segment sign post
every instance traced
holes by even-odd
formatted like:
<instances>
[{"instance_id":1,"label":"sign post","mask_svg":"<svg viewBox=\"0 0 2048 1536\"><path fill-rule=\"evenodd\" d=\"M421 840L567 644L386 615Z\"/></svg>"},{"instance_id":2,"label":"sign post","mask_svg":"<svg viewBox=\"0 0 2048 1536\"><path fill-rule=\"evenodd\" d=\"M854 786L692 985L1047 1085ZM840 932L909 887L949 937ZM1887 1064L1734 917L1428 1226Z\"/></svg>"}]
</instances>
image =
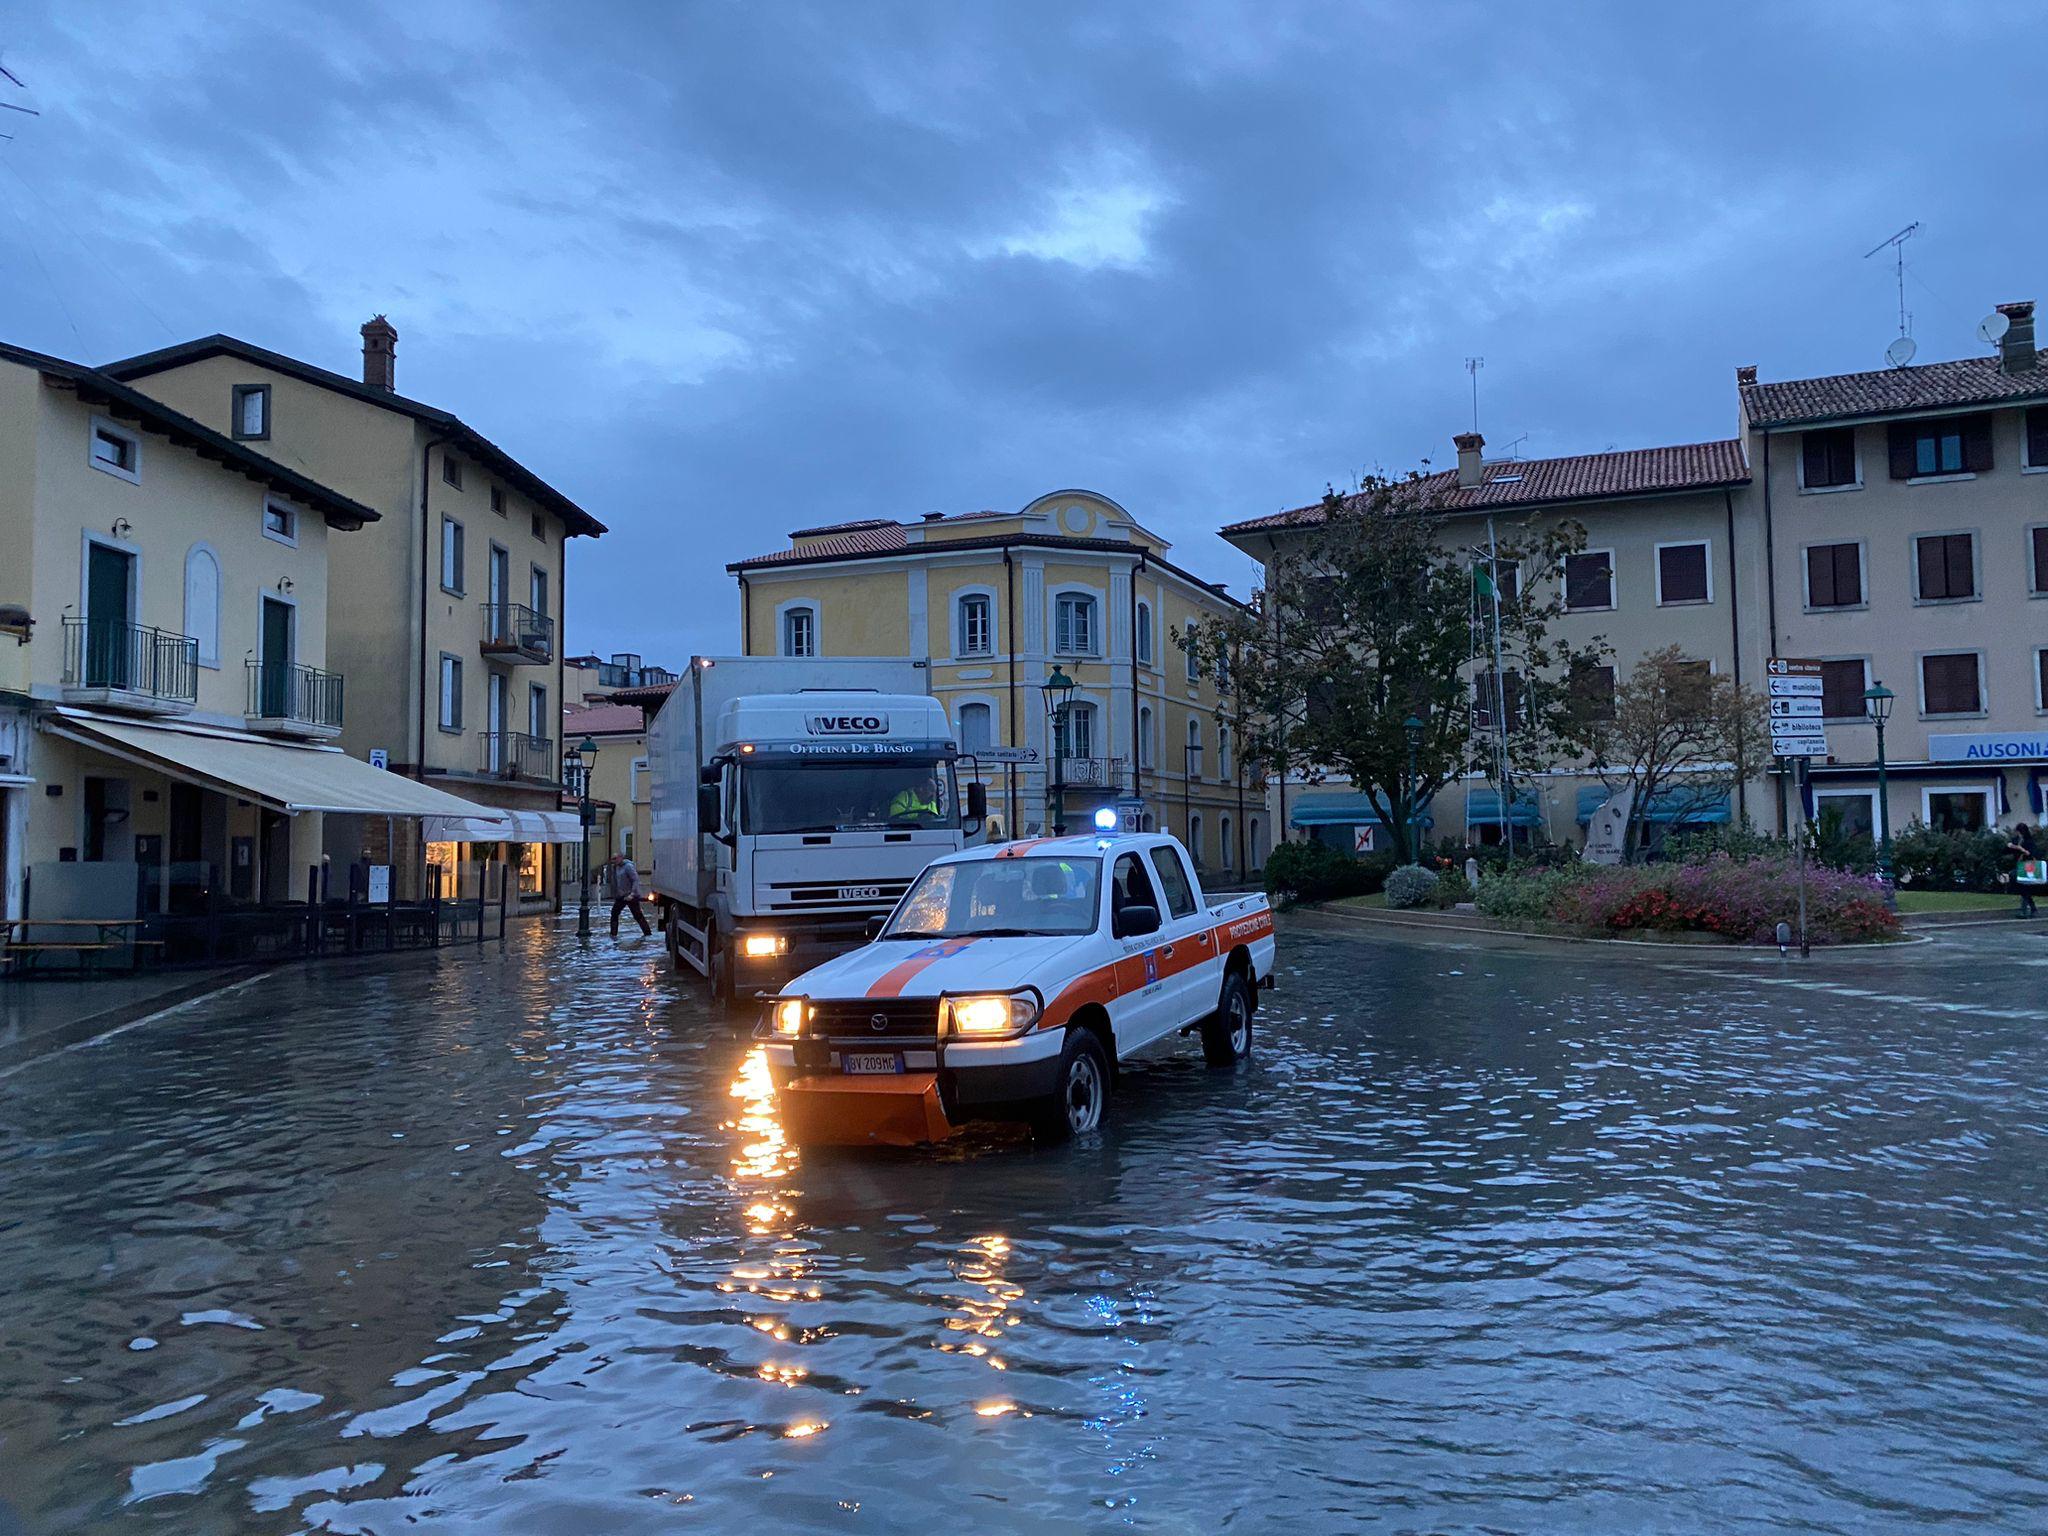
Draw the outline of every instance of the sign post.
<instances>
[{"instance_id":1,"label":"sign post","mask_svg":"<svg viewBox=\"0 0 2048 1536\"><path fill-rule=\"evenodd\" d=\"M1822 666L1816 659L1772 657L1766 663L1768 711L1774 757L1790 765L1800 808L1800 827L1796 851L1798 940L1802 958L1811 956L1808 933L1807 844L1811 837L1812 819L1807 809L1810 758L1830 756L1822 721L1824 714Z\"/></svg>"}]
</instances>

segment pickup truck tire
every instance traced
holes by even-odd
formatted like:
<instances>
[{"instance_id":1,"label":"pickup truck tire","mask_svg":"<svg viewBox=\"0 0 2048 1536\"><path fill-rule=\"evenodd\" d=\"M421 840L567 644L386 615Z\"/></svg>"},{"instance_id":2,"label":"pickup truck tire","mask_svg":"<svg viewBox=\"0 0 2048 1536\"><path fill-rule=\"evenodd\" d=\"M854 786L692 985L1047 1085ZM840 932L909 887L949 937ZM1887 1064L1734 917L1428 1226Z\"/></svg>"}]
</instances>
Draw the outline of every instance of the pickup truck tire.
<instances>
[{"instance_id":1,"label":"pickup truck tire","mask_svg":"<svg viewBox=\"0 0 2048 1536\"><path fill-rule=\"evenodd\" d=\"M1249 1055L1252 1035L1253 995L1248 977L1241 971L1233 971L1225 977L1216 1012L1202 1024L1201 1037L1206 1061L1213 1067L1230 1067Z\"/></svg>"},{"instance_id":2,"label":"pickup truck tire","mask_svg":"<svg viewBox=\"0 0 2048 1536\"><path fill-rule=\"evenodd\" d=\"M1055 1144L1099 1128L1106 1113L1111 1077L1107 1056L1094 1034L1084 1027L1069 1028L1060 1060L1054 1093L1036 1105L1030 1119L1035 1136L1042 1141Z\"/></svg>"}]
</instances>

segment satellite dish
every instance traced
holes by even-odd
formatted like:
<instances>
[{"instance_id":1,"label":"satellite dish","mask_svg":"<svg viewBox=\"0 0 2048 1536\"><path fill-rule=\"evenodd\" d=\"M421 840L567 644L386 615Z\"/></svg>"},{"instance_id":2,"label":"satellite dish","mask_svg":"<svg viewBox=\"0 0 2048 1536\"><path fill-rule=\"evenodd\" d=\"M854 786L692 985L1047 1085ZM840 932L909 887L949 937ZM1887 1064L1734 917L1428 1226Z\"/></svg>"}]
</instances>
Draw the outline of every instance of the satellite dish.
<instances>
[{"instance_id":1,"label":"satellite dish","mask_svg":"<svg viewBox=\"0 0 2048 1536\"><path fill-rule=\"evenodd\" d=\"M1988 344L1995 344L2002 340L2011 325L2009 319L2005 314L1995 311L1981 320L1976 329L1976 334L1979 340Z\"/></svg>"},{"instance_id":2,"label":"satellite dish","mask_svg":"<svg viewBox=\"0 0 2048 1536\"><path fill-rule=\"evenodd\" d=\"M1886 356L1893 366L1902 368L1908 365L1917 352L1917 344L1910 336L1900 336L1887 347Z\"/></svg>"}]
</instances>

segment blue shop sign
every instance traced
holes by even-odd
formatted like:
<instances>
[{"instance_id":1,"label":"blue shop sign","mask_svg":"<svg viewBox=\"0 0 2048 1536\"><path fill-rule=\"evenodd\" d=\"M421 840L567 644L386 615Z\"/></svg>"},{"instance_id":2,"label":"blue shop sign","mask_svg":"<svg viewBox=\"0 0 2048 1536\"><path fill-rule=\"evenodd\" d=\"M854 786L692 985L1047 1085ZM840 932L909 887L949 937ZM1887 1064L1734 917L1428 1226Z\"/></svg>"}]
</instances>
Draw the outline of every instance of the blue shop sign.
<instances>
[{"instance_id":1,"label":"blue shop sign","mask_svg":"<svg viewBox=\"0 0 2048 1536\"><path fill-rule=\"evenodd\" d=\"M1929 735L1929 757L1931 761L1975 763L2048 759L2048 733L2033 732L2029 733L1938 733Z\"/></svg>"}]
</instances>

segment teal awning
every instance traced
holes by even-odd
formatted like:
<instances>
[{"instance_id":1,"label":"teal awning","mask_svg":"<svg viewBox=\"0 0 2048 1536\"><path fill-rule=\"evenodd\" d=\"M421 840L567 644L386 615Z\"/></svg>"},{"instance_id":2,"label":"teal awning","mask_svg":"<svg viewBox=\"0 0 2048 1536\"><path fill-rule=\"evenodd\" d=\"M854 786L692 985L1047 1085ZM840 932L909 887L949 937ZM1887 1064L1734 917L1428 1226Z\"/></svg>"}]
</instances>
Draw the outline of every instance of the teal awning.
<instances>
[{"instance_id":1,"label":"teal awning","mask_svg":"<svg viewBox=\"0 0 2048 1536\"><path fill-rule=\"evenodd\" d=\"M1330 792L1304 793L1290 806L1289 821L1295 827L1338 825L1358 826L1383 824L1367 795L1357 792ZM1427 810L1412 818L1412 825L1433 826L1433 816Z\"/></svg>"},{"instance_id":2,"label":"teal awning","mask_svg":"<svg viewBox=\"0 0 2048 1536\"><path fill-rule=\"evenodd\" d=\"M1642 819L1650 823L1669 824L1700 824L1728 822L1731 818L1730 798L1726 790L1705 791L1686 788L1664 790L1653 798ZM1608 800L1610 793L1603 785L1584 786L1578 791L1576 820L1585 825Z\"/></svg>"},{"instance_id":3,"label":"teal awning","mask_svg":"<svg viewBox=\"0 0 2048 1536\"><path fill-rule=\"evenodd\" d=\"M1502 821L1500 792L1491 788L1475 788L1467 792L1465 821L1468 826L1500 825ZM1519 791L1514 798L1509 817L1511 824L1518 827L1532 827L1541 825L1542 816L1539 802L1533 793Z\"/></svg>"}]
</instances>

